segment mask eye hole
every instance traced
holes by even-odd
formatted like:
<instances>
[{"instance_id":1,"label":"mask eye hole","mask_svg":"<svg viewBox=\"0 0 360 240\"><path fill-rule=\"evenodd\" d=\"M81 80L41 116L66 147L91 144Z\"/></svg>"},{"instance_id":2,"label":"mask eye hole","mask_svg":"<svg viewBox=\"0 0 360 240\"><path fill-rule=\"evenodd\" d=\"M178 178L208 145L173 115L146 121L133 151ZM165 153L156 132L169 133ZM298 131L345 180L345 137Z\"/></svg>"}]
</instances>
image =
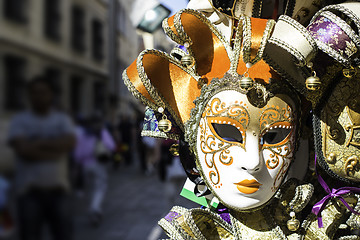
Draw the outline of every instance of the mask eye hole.
<instances>
[{"instance_id":1,"label":"mask eye hole","mask_svg":"<svg viewBox=\"0 0 360 240\"><path fill-rule=\"evenodd\" d=\"M261 145L274 145L279 144L286 140L292 130L293 129L287 128L276 128L268 130L262 137L261 140Z\"/></svg>"},{"instance_id":2,"label":"mask eye hole","mask_svg":"<svg viewBox=\"0 0 360 240\"><path fill-rule=\"evenodd\" d=\"M243 144L243 137L241 132L234 126L229 124L225 124L211 123L213 128L218 136L226 141L231 142L239 143Z\"/></svg>"}]
</instances>

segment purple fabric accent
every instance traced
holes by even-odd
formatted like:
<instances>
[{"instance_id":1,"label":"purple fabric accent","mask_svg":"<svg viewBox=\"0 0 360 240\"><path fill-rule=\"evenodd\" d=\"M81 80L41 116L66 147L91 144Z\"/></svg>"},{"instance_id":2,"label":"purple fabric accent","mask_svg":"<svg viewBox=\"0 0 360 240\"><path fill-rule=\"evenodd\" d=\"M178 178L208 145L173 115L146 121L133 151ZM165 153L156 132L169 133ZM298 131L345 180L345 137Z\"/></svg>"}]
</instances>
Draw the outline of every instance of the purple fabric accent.
<instances>
[{"instance_id":1,"label":"purple fabric accent","mask_svg":"<svg viewBox=\"0 0 360 240\"><path fill-rule=\"evenodd\" d=\"M169 222L171 222L175 219L176 219L182 215L176 212L170 211L172 212L170 212L163 218L165 219Z\"/></svg>"},{"instance_id":2,"label":"purple fabric accent","mask_svg":"<svg viewBox=\"0 0 360 240\"><path fill-rule=\"evenodd\" d=\"M179 48L187 53L188 53L188 52L186 47L182 45L178 45L177 47Z\"/></svg>"},{"instance_id":3,"label":"purple fabric accent","mask_svg":"<svg viewBox=\"0 0 360 240\"><path fill-rule=\"evenodd\" d=\"M306 28L314 38L314 39L322 42L330 47L343 56L343 57L348 58L352 56L353 54L357 52L356 47L352 48L349 46L356 46L349 37L338 25L327 18L323 17L324 16L320 16L315 19L315 21Z\"/></svg>"},{"instance_id":4,"label":"purple fabric accent","mask_svg":"<svg viewBox=\"0 0 360 240\"><path fill-rule=\"evenodd\" d=\"M231 222L230 215L227 208L223 208L221 209L217 209L217 211L221 218L225 221L231 225Z\"/></svg>"},{"instance_id":5,"label":"purple fabric accent","mask_svg":"<svg viewBox=\"0 0 360 240\"><path fill-rule=\"evenodd\" d=\"M342 203L353 213L357 215L360 215L360 213L355 211L354 209L349 206L349 205L342 196L343 195L350 193L356 193L360 194L360 188L354 187L342 187L338 189L330 189L329 187L324 180L319 174L316 167L317 162L317 158L315 155L315 171L318 178L318 180L321 185L328 194L321 200L314 205L312 209L312 212L317 216L319 229L323 227L323 223L321 215L321 213L324 209L331 198L339 198Z\"/></svg>"}]
</instances>

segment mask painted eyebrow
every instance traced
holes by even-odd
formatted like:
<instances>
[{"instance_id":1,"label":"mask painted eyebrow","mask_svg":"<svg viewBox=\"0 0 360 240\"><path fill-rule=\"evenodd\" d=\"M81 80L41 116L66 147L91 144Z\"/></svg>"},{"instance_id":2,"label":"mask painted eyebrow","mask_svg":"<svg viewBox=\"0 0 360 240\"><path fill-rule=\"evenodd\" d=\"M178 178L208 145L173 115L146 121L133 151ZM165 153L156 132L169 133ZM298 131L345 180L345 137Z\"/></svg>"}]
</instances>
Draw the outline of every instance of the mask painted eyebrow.
<instances>
[{"instance_id":1,"label":"mask painted eyebrow","mask_svg":"<svg viewBox=\"0 0 360 240\"><path fill-rule=\"evenodd\" d=\"M214 98L212 101L207 104L207 106L204 111L203 116L203 117L214 118L214 117L221 118L225 117L226 118L230 118L240 123L241 124L243 129L245 129L248 127L250 120L250 115L247 109L247 105L242 101L237 101L233 102L228 105L225 102L218 98Z\"/></svg>"},{"instance_id":2,"label":"mask painted eyebrow","mask_svg":"<svg viewBox=\"0 0 360 240\"><path fill-rule=\"evenodd\" d=\"M286 123L291 125L294 119L293 118L293 111L289 104L284 105L286 106L281 107L272 105L271 107L269 106L265 107L263 112L262 113L259 122L260 120L260 132L263 132L273 126L277 125L277 123Z\"/></svg>"}]
</instances>

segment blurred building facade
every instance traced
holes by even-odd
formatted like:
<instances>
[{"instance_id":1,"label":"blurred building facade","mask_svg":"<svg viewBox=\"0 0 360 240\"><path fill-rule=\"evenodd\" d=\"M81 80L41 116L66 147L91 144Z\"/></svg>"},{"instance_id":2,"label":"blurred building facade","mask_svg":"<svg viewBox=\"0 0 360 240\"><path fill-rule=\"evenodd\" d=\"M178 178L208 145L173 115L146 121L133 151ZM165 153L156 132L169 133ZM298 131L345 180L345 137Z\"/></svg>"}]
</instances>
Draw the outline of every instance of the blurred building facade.
<instances>
[{"instance_id":1,"label":"blurred building facade","mask_svg":"<svg viewBox=\"0 0 360 240\"><path fill-rule=\"evenodd\" d=\"M80 114L85 115L98 111L104 112L108 108L109 102L107 95L109 76L108 16L109 6L107 1L97 0L0 0L0 7L0 117L0 150L3 156L2 163L8 154L5 141L9 120L12 115L26 106L25 83L37 75L47 75L52 82L56 91L55 103L58 107L75 116Z\"/></svg>"},{"instance_id":2,"label":"blurred building facade","mask_svg":"<svg viewBox=\"0 0 360 240\"><path fill-rule=\"evenodd\" d=\"M146 48L153 48L168 52L174 47L174 43L167 37L162 29L159 29L151 34L142 32L134 28L130 20L130 14L132 10L135 0L119 0L117 28L118 50L117 56L119 56L118 61L118 65L116 70L117 74L120 78L123 72L137 57L140 52ZM119 95L120 99L119 114L132 117L144 109L143 105L136 100L128 90L121 79L119 80ZM150 42L150 44L146 44L146 41Z\"/></svg>"},{"instance_id":3,"label":"blurred building facade","mask_svg":"<svg viewBox=\"0 0 360 240\"><path fill-rule=\"evenodd\" d=\"M124 115L132 118L142 110L142 105L138 103L128 91L122 80L122 71L131 64L145 47L142 35L132 26L129 15L134 1L130 0L0 0L0 130L0 150L2 157L0 161L0 172L12 165L13 158L9 149L6 145L6 138L9 121L16 112L26 107L25 84L33 77L39 75L45 75L50 78L56 90L56 106L74 116L87 116L96 112L100 113L113 123L118 120L119 115ZM150 36L153 47L169 52L174 45L165 35L161 29Z\"/></svg>"}]
</instances>

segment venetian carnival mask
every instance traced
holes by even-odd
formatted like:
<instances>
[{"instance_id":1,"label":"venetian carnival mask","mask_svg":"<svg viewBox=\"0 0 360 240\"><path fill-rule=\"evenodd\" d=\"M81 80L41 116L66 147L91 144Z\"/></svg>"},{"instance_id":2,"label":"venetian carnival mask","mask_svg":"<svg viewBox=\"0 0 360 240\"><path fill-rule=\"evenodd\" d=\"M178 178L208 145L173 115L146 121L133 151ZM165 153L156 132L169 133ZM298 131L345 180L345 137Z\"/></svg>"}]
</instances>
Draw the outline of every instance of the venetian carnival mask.
<instances>
[{"instance_id":1,"label":"venetian carnival mask","mask_svg":"<svg viewBox=\"0 0 360 240\"><path fill-rule=\"evenodd\" d=\"M190 159L191 163L184 168L191 174L198 174L191 168L196 168L212 193L217 196L222 203L232 209L245 210L256 208L268 202L274 195L283 181L291 164L295 149L298 99L287 83L281 79L263 59L262 55L275 23L271 20L252 18L243 16L235 27L233 39L230 44L205 16L194 10L185 9L163 22L164 29L173 40L182 45L181 49L173 50L180 57L176 58L155 50L145 50L124 73L124 81L132 93L159 115L162 121L172 119L172 128L162 132L168 137L184 140L189 144L190 151L195 157Z\"/></svg>"},{"instance_id":2,"label":"venetian carnival mask","mask_svg":"<svg viewBox=\"0 0 360 240\"><path fill-rule=\"evenodd\" d=\"M278 189L284 178L291 163L295 147L295 110L294 103L287 95L280 95L270 96L266 89L259 84L255 85L256 91L262 95L263 104L255 106L251 94L247 94L239 88L239 81L241 77L233 77L227 73L223 79L214 79L209 86L205 87L203 91L204 96L200 96L191 119L186 127L192 130L194 134L189 134L189 142L193 143L198 168L207 185L222 203L232 209L245 210L258 207L269 201Z\"/></svg>"}]
</instances>

